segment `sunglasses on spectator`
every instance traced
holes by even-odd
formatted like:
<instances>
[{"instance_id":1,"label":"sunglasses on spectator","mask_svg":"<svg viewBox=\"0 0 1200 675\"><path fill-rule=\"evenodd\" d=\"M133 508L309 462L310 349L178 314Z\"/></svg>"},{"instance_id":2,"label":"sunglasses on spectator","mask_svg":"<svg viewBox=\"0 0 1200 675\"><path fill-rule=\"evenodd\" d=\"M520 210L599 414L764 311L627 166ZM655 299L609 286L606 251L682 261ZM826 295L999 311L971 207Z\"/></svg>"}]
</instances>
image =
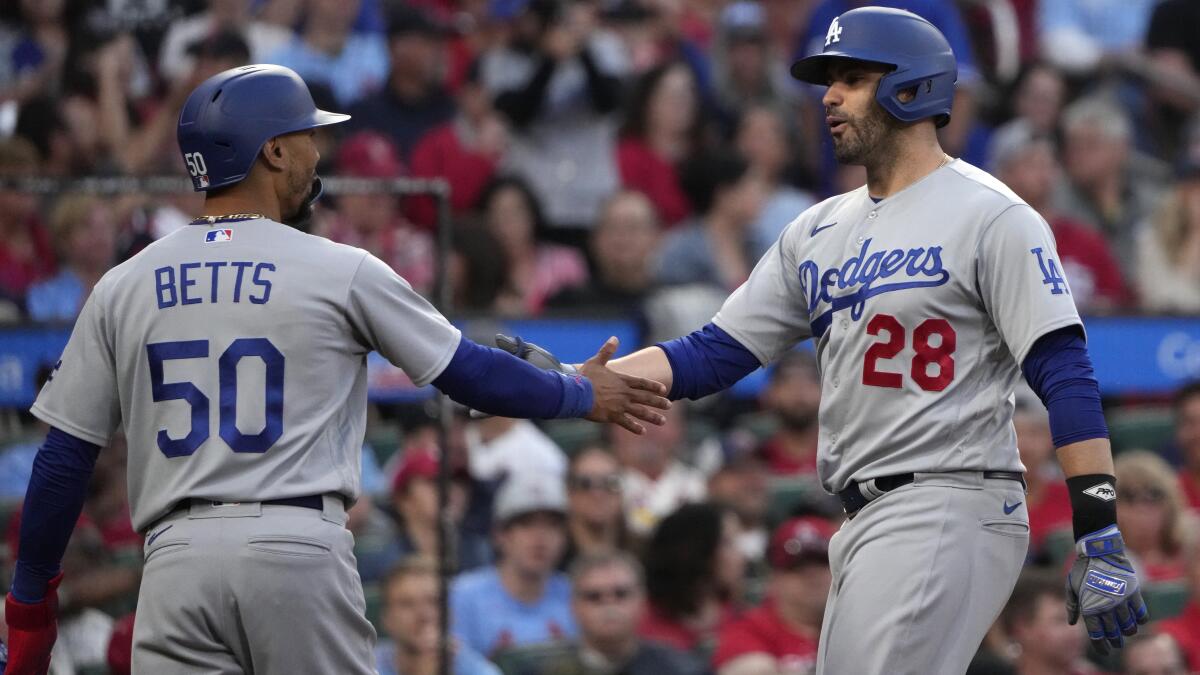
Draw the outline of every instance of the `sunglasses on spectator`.
<instances>
[{"instance_id":1,"label":"sunglasses on spectator","mask_svg":"<svg viewBox=\"0 0 1200 675\"><path fill-rule=\"evenodd\" d=\"M1166 493L1160 489L1152 488L1142 490L1132 489L1123 489L1118 491L1118 500L1130 503L1155 504L1162 503L1166 498Z\"/></svg>"},{"instance_id":2,"label":"sunglasses on spectator","mask_svg":"<svg viewBox=\"0 0 1200 675\"><path fill-rule=\"evenodd\" d=\"M621 488L621 481L619 476L614 474L599 476L579 475L571 476L568 480L568 484L570 488L583 491L600 490L615 494L620 492Z\"/></svg>"},{"instance_id":3,"label":"sunglasses on spectator","mask_svg":"<svg viewBox=\"0 0 1200 675\"><path fill-rule=\"evenodd\" d=\"M634 596L636 589L632 586L618 586L608 589L581 589L576 592L577 596L581 598L586 602L590 604L599 604L610 599L616 601L624 601Z\"/></svg>"}]
</instances>

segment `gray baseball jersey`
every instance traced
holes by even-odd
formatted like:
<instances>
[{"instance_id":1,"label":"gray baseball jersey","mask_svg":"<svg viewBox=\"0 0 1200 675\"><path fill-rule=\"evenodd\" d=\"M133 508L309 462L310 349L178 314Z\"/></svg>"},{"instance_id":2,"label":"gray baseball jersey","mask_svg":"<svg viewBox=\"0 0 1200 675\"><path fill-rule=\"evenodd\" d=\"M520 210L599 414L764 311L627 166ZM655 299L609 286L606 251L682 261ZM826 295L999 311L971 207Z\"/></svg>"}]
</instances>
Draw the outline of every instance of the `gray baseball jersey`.
<instances>
[{"instance_id":1,"label":"gray baseball jersey","mask_svg":"<svg viewBox=\"0 0 1200 675\"><path fill-rule=\"evenodd\" d=\"M713 321L766 363L804 339L814 338L822 385L817 469L826 490L837 491L854 482L898 473L967 470L1022 470L1012 426L1013 392L1023 360L1039 336L1080 321L1057 259L1053 237L1045 221L1002 183L972 165L957 159L877 204L863 187L812 206L791 223L771 250L760 260L747 282L730 296Z\"/></svg>"},{"instance_id":2,"label":"gray baseball jersey","mask_svg":"<svg viewBox=\"0 0 1200 675\"><path fill-rule=\"evenodd\" d=\"M360 490L360 455L366 421L366 354L375 349L422 386L438 376L452 357L461 334L384 263L363 250L335 243L266 219L183 227L107 273L86 301L58 367L31 410L40 420L101 446L122 422L128 443L129 495L133 526L143 531L179 500L257 501L336 492L354 500Z\"/></svg>"}]
</instances>

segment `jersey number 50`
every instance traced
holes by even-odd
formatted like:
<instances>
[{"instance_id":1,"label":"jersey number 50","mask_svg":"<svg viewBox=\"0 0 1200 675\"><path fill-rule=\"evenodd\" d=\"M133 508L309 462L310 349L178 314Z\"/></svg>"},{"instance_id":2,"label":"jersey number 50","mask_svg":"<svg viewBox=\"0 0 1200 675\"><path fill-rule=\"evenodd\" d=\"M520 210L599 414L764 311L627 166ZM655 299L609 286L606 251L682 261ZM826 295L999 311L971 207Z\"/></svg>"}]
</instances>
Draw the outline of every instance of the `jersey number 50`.
<instances>
[{"instance_id":1,"label":"jersey number 50","mask_svg":"<svg viewBox=\"0 0 1200 675\"><path fill-rule=\"evenodd\" d=\"M952 355L956 348L956 332L946 319L926 319L913 332L913 346L915 354L912 360L910 374L913 380L924 391L943 391L954 378L954 362ZM877 336L884 332L888 334L888 341L873 343L865 354L862 379L864 385L892 388L902 388L903 376L899 373L885 372L877 370L877 361L881 359L891 359L899 354L905 346L906 334L904 326L892 315L876 314L867 323L866 330L869 335ZM931 344L931 339L935 334L941 339L937 345ZM936 367L936 373L931 375L930 366Z\"/></svg>"},{"instance_id":2,"label":"jersey number 50","mask_svg":"<svg viewBox=\"0 0 1200 675\"><path fill-rule=\"evenodd\" d=\"M234 452L251 453L264 453L279 439L283 430L284 357L267 338L240 338L232 342L219 358L219 435ZM148 344L147 349L151 378L152 398L156 402L184 399L191 408L191 429L185 437L172 440L165 429L158 430L157 442L161 451L168 457L189 456L210 437L209 418L209 398L191 382L164 383L164 362L168 360L205 358L209 356L209 340L191 340ZM237 365L246 356L260 357L265 365L265 425L258 434L245 434L236 427L237 397Z\"/></svg>"}]
</instances>

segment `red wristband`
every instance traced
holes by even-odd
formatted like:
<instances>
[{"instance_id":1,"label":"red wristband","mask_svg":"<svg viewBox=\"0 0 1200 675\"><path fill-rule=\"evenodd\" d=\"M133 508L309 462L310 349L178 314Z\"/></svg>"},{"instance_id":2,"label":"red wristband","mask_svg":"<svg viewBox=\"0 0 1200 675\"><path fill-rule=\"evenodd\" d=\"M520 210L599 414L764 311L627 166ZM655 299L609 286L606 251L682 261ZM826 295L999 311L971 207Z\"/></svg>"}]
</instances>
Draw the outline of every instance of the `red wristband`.
<instances>
[{"instance_id":1,"label":"red wristband","mask_svg":"<svg viewBox=\"0 0 1200 675\"><path fill-rule=\"evenodd\" d=\"M56 618L58 606L57 589L63 577L61 572L48 582L46 596L42 601L35 603L24 603L13 597L11 593L7 594L5 605L5 622L12 628L28 631L38 631L54 624Z\"/></svg>"}]
</instances>

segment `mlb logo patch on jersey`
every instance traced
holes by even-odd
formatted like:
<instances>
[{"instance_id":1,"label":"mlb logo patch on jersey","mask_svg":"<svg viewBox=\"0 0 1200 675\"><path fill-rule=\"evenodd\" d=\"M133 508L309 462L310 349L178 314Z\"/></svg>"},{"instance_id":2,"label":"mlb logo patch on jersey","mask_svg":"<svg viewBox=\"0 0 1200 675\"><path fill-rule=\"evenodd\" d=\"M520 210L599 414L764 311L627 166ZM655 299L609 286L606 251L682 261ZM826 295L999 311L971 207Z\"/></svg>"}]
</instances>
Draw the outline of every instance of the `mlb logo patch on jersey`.
<instances>
[{"instance_id":1,"label":"mlb logo patch on jersey","mask_svg":"<svg viewBox=\"0 0 1200 675\"><path fill-rule=\"evenodd\" d=\"M206 175L202 175L198 177L199 187L202 188L208 188L210 185L210 178Z\"/></svg>"},{"instance_id":2,"label":"mlb logo patch on jersey","mask_svg":"<svg viewBox=\"0 0 1200 675\"><path fill-rule=\"evenodd\" d=\"M212 243L227 242L232 240L233 229L216 229L207 231L205 238L205 243Z\"/></svg>"}]
</instances>

